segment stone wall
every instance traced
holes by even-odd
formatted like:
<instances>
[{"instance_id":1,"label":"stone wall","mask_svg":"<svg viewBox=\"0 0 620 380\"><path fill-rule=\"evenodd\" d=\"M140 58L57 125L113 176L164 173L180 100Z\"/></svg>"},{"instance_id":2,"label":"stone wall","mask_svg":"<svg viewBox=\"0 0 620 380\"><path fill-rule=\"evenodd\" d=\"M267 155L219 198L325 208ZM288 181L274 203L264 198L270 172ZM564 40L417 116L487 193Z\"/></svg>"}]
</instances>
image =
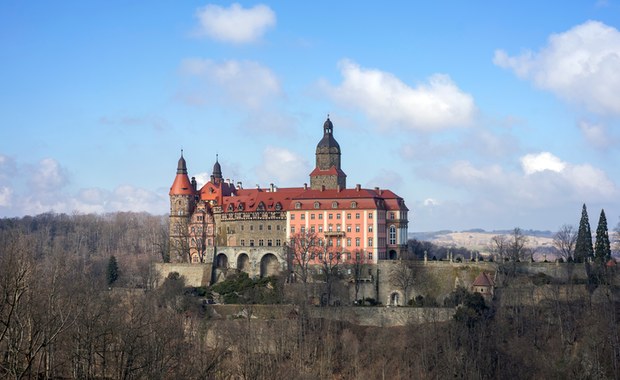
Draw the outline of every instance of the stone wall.
<instances>
[{"instance_id":1,"label":"stone wall","mask_svg":"<svg viewBox=\"0 0 620 380\"><path fill-rule=\"evenodd\" d=\"M169 273L176 272L183 276L185 280L186 286L198 287L203 286L207 286L211 283L212 265L210 264L200 264L178 263L155 263L155 269L159 276L158 287L163 281L169 274Z\"/></svg>"}]
</instances>

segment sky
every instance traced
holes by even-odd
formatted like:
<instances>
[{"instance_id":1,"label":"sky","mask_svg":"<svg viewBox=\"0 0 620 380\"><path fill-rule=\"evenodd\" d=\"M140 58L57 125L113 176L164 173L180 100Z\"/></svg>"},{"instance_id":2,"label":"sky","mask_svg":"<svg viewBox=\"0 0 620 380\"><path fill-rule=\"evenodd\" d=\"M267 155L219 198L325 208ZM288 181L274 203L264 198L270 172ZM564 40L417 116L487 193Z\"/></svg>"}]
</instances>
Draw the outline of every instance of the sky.
<instances>
[{"instance_id":1,"label":"sky","mask_svg":"<svg viewBox=\"0 0 620 380\"><path fill-rule=\"evenodd\" d=\"M315 151L327 114L333 122L348 186L389 188L404 198L409 209L409 231L523 228L555 231L564 224L578 225L582 204L586 203L593 231L604 208L610 229L617 225L620 214L620 9L620 1L390 1L288 1L250 2L152 1L148 2L104 1L29 2L9 0L0 4L0 218L45 213L101 213L123 211L169 212L168 193L182 148L190 174L202 182L209 177L217 154L225 177L246 186L303 186L313 168Z\"/></svg>"}]
</instances>

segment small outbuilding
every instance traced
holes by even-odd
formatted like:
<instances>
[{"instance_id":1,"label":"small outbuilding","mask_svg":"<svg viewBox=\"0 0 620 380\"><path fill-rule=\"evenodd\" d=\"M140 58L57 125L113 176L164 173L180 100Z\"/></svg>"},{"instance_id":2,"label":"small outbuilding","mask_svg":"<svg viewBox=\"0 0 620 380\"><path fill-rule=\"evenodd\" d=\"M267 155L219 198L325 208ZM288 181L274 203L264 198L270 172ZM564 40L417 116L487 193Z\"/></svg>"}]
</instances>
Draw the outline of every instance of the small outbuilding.
<instances>
[{"instance_id":1,"label":"small outbuilding","mask_svg":"<svg viewBox=\"0 0 620 380\"><path fill-rule=\"evenodd\" d=\"M495 285L495 281L489 273L481 272L476 278L472 284L472 291L480 293L483 297L488 298L493 298L494 291Z\"/></svg>"}]
</instances>

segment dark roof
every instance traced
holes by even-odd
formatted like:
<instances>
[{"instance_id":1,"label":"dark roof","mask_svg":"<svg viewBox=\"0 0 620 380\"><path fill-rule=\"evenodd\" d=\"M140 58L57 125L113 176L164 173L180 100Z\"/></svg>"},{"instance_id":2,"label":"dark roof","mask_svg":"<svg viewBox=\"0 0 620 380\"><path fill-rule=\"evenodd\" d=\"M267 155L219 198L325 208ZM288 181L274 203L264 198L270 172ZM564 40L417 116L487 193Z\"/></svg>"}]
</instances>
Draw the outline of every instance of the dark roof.
<instances>
[{"instance_id":1,"label":"dark roof","mask_svg":"<svg viewBox=\"0 0 620 380\"><path fill-rule=\"evenodd\" d=\"M333 136L333 125L328 116L323 126L324 130L324 135L322 139L318 142L317 148L330 148L334 147L340 150L340 146Z\"/></svg>"},{"instance_id":2,"label":"dark roof","mask_svg":"<svg viewBox=\"0 0 620 380\"><path fill-rule=\"evenodd\" d=\"M183 153L181 153L181 156L179 160L178 161L177 170L177 174L187 174L187 169L186 162L183 156Z\"/></svg>"},{"instance_id":3,"label":"dark roof","mask_svg":"<svg viewBox=\"0 0 620 380\"><path fill-rule=\"evenodd\" d=\"M213 167L213 170L212 174L214 178L222 179L222 175L221 166L219 163L217 156L216 154L216 161Z\"/></svg>"},{"instance_id":4,"label":"dark roof","mask_svg":"<svg viewBox=\"0 0 620 380\"><path fill-rule=\"evenodd\" d=\"M494 281L489 274L483 272L473 281L473 286L482 286L491 287L495 286L495 282Z\"/></svg>"}]
</instances>

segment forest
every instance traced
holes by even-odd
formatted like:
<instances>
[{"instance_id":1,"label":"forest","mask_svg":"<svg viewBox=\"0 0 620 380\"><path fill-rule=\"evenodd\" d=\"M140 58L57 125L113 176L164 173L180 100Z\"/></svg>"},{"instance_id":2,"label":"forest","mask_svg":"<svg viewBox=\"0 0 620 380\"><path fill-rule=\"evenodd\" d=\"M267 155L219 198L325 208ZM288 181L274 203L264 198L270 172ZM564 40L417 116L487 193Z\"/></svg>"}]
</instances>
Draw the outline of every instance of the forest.
<instances>
[{"instance_id":1,"label":"forest","mask_svg":"<svg viewBox=\"0 0 620 380\"><path fill-rule=\"evenodd\" d=\"M203 294L212 290L186 287L182 277L157 278L150 264L167 260L167 217L138 213L118 213L102 215L69 215L48 213L35 217L0 219L0 377L11 379L285 379L522 379L620 379L620 307L615 268L609 268L596 281L583 283L544 283L560 293L574 291L575 298L557 297L540 304L485 302L479 294L456 288L449 302L456 306L453 319L446 322L411 323L401 327L374 327L310 317L311 306L288 295L284 277L245 282L244 292L230 302L256 302L293 305L295 309L286 318L262 320L245 316L229 320L213 318ZM503 282L506 289L522 287L525 280L515 277Z\"/></svg>"}]
</instances>

